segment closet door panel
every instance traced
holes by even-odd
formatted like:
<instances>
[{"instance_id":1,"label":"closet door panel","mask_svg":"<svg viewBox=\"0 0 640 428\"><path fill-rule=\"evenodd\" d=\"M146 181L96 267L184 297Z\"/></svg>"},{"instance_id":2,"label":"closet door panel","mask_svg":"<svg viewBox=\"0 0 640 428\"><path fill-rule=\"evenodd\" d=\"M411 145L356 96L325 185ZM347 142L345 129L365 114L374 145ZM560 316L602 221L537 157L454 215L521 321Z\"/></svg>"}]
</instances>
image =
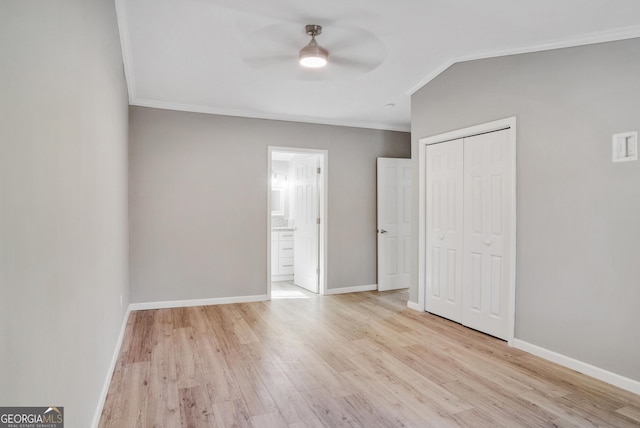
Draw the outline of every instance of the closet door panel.
<instances>
[{"instance_id":1,"label":"closet door panel","mask_svg":"<svg viewBox=\"0 0 640 428\"><path fill-rule=\"evenodd\" d=\"M464 217L463 295L462 324L503 339L507 338L508 320L509 280L512 274L510 260L511 201L512 167L510 163L512 149L508 130L504 130L470 137L464 139Z\"/></svg>"},{"instance_id":2,"label":"closet door panel","mask_svg":"<svg viewBox=\"0 0 640 428\"><path fill-rule=\"evenodd\" d=\"M426 255L427 259L426 298L426 311L460 322L462 315L462 273L463 211L463 139L442 143L428 146L426 154L427 173L426 177L427 199L427 223L426 236L427 248Z\"/></svg>"}]
</instances>

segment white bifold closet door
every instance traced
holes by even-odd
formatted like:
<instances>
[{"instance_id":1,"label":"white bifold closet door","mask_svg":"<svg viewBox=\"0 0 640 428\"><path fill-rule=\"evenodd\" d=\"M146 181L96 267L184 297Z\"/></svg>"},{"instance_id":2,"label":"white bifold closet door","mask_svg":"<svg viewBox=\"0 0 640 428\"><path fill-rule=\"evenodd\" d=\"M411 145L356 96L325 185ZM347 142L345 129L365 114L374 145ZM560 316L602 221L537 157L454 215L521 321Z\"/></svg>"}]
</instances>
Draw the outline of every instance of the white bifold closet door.
<instances>
[{"instance_id":1,"label":"white bifold closet door","mask_svg":"<svg viewBox=\"0 0 640 428\"><path fill-rule=\"evenodd\" d=\"M511 241L512 220L513 149L508 130L503 130L433 145L427 147L427 280L426 307L428 311L505 340L508 336L509 316L510 283L513 273Z\"/></svg>"},{"instance_id":2,"label":"white bifold closet door","mask_svg":"<svg viewBox=\"0 0 640 428\"><path fill-rule=\"evenodd\" d=\"M428 200L426 209L427 225L427 246L426 311L460 322L462 315L462 270L463 253L463 140L459 139L443 143L427 146L427 188Z\"/></svg>"}]
</instances>

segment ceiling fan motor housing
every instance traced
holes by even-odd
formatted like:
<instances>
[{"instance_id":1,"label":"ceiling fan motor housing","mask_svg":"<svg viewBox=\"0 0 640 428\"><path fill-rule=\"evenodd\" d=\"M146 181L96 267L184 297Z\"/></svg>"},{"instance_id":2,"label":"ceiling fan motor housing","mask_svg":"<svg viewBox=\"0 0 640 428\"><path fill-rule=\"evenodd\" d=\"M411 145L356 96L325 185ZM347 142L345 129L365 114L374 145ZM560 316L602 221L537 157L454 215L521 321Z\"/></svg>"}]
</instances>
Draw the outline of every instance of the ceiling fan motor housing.
<instances>
[{"instance_id":1,"label":"ceiling fan motor housing","mask_svg":"<svg viewBox=\"0 0 640 428\"><path fill-rule=\"evenodd\" d=\"M313 37L321 34L322 32L322 26L320 25L310 24L312 25L307 25L305 26L305 30L306 34Z\"/></svg>"}]
</instances>

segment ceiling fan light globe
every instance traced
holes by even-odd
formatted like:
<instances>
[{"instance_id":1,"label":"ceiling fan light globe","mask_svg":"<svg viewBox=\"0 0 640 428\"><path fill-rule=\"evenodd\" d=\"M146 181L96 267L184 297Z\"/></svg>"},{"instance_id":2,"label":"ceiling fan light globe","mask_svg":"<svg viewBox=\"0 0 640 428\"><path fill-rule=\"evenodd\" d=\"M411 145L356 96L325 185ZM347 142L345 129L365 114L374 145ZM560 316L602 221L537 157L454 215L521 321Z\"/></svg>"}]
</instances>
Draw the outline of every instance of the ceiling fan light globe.
<instances>
[{"instance_id":1,"label":"ceiling fan light globe","mask_svg":"<svg viewBox=\"0 0 640 428\"><path fill-rule=\"evenodd\" d=\"M307 57L300 58L300 63L303 67L312 68L320 68L326 66L327 62L326 58L320 57L309 56Z\"/></svg>"},{"instance_id":2,"label":"ceiling fan light globe","mask_svg":"<svg viewBox=\"0 0 640 428\"><path fill-rule=\"evenodd\" d=\"M314 43L306 46L300 51L299 57L299 61L302 66L309 68L318 68L326 66L328 58L328 51Z\"/></svg>"}]
</instances>

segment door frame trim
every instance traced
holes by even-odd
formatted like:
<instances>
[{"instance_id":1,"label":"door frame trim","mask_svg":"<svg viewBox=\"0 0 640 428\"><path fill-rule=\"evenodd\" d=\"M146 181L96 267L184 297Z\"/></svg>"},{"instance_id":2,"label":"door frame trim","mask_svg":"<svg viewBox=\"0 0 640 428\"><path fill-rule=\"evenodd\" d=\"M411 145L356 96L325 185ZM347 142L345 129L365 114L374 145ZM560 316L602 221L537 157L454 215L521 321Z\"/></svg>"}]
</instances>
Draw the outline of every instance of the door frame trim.
<instances>
[{"instance_id":1,"label":"door frame trim","mask_svg":"<svg viewBox=\"0 0 640 428\"><path fill-rule=\"evenodd\" d=\"M271 301L271 232L271 185L273 152L283 152L299 154L315 154L320 156L321 169L322 169L319 191L319 207L320 223L319 240L318 244L319 248L319 259L318 266L320 270L319 275L319 295L326 295L328 288L328 220L328 150L277 146L268 146L267 167L267 184L266 182L267 203L266 209L267 219L267 299Z\"/></svg>"},{"instance_id":2,"label":"door frame trim","mask_svg":"<svg viewBox=\"0 0 640 428\"><path fill-rule=\"evenodd\" d=\"M512 347L515 336L516 284L516 207L517 203L516 196L516 130L516 116L498 120L419 139L418 147L419 151L418 160L419 167L418 194L418 287L418 303L414 308L422 311L426 311L426 208L427 195L426 182L426 149L428 145L435 144L485 133L508 129L510 142L513 146L512 155L512 174L513 178L511 188L512 204L511 241L509 245L512 256L510 261L512 274L509 282L508 323L507 342Z\"/></svg>"}]
</instances>

